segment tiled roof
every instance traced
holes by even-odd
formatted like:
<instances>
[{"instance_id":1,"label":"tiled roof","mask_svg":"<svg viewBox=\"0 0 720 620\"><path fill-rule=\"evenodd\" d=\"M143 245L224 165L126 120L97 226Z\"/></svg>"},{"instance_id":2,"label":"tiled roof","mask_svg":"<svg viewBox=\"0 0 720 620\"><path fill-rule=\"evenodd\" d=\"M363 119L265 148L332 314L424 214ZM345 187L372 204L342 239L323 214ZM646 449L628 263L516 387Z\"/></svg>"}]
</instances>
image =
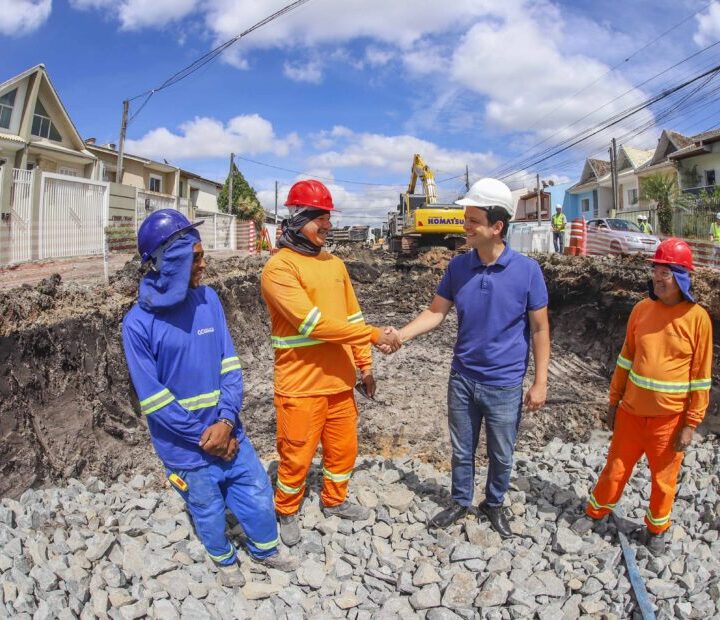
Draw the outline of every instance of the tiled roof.
<instances>
[{"instance_id":1,"label":"tiled roof","mask_svg":"<svg viewBox=\"0 0 720 620\"><path fill-rule=\"evenodd\" d=\"M601 178L610 172L610 162L608 161L597 159L587 159L588 163L590 164L592 168L595 173L597 179Z\"/></svg>"}]
</instances>

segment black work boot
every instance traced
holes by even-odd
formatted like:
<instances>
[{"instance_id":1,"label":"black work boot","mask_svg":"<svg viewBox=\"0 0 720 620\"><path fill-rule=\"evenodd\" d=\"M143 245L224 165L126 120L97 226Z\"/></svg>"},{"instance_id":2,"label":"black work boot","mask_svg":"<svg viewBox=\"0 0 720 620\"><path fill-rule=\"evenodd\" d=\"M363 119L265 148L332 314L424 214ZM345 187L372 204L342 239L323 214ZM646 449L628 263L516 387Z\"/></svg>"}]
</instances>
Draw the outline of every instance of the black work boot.
<instances>
[{"instance_id":1,"label":"black work boot","mask_svg":"<svg viewBox=\"0 0 720 620\"><path fill-rule=\"evenodd\" d=\"M485 516L490 522L492 526L500 535L503 539L511 538L513 535L503 508L502 506L490 506L484 501L479 504L478 509L479 513Z\"/></svg>"},{"instance_id":2,"label":"black work boot","mask_svg":"<svg viewBox=\"0 0 720 620\"><path fill-rule=\"evenodd\" d=\"M468 507L455 503L450 507L443 510L432 517L428 524L429 528L434 529L445 529L464 517L468 514Z\"/></svg>"},{"instance_id":3,"label":"black work boot","mask_svg":"<svg viewBox=\"0 0 720 620\"><path fill-rule=\"evenodd\" d=\"M653 533L648 530L646 540L646 546L649 552L654 556L659 556L664 554L665 550L666 530L658 534Z\"/></svg>"}]
</instances>

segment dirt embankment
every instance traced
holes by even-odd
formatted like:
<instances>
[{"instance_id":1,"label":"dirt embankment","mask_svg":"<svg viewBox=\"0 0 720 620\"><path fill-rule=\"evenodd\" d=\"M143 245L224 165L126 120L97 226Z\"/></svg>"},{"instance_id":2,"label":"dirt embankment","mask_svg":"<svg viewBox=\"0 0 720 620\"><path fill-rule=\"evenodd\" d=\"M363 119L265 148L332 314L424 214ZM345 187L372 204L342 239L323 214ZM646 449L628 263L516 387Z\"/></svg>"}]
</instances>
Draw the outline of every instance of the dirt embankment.
<instances>
[{"instance_id":1,"label":"dirt embankment","mask_svg":"<svg viewBox=\"0 0 720 620\"><path fill-rule=\"evenodd\" d=\"M95 474L110 480L123 472L146 472L157 467L126 371L120 340L120 320L133 302L139 275L136 263L129 263L107 287L85 288L64 285L56 278L0 295L0 495L18 495L26 488L72 476ZM647 268L645 262L554 257L539 257L548 282L554 343L548 404L540 413L524 418L520 442L522 448L537 448L556 436L572 441L585 440L604 410L607 382L624 335L625 322L632 305L644 295ZM377 400L361 402L360 443L364 454L411 454L447 466L448 444L445 417L445 389L456 325L453 313L438 330L407 345L393 357L376 356ZM274 414L272 404L272 357L266 313L259 294L260 259L233 259L210 262L206 280L219 291L236 346L245 368L246 392L243 421L258 451L268 456L274 449ZM418 260L396 260L388 255L366 252L344 256L368 323L403 325L428 304L450 255L437 250ZM718 390L720 302L720 273L700 270L695 279L699 301L711 311L715 326L715 375L709 428L718 433Z\"/></svg>"}]
</instances>

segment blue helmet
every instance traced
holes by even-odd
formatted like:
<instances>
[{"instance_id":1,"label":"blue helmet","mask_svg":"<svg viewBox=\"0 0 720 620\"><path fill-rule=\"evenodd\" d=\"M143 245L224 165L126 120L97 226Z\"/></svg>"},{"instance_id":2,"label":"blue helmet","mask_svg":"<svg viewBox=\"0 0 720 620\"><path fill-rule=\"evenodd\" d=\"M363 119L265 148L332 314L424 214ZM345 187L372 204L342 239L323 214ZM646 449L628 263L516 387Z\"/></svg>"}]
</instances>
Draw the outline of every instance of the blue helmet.
<instances>
[{"instance_id":1,"label":"blue helmet","mask_svg":"<svg viewBox=\"0 0 720 620\"><path fill-rule=\"evenodd\" d=\"M153 212L144 220L138 231L138 248L143 264L153 258L159 250L163 249L184 233L202 224L204 220L192 223L179 211L172 209L162 209Z\"/></svg>"}]
</instances>

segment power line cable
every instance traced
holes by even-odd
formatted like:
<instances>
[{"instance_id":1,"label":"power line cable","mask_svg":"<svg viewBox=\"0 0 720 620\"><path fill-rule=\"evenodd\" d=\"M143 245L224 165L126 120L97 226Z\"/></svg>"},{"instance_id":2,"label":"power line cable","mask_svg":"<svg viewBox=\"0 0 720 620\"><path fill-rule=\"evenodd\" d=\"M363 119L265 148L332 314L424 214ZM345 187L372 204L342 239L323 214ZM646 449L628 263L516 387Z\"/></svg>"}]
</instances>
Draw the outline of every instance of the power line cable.
<instances>
[{"instance_id":1,"label":"power line cable","mask_svg":"<svg viewBox=\"0 0 720 620\"><path fill-rule=\"evenodd\" d=\"M529 130L537 128L538 123L566 105L576 97L604 79L622 65L627 63L633 58L669 33L682 25L695 16L709 7L714 2L710 1L695 12L687 16L632 53L632 54L620 62L611 67L608 71L569 96L569 98L565 99L557 106L542 116L538 118L535 124Z\"/></svg>"},{"instance_id":2,"label":"power line cable","mask_svg":"<svg viewBox=\"0 0 720 620\"><path fill-rule=\"evenodd\" d=\"M176 84L189 76L216 58L242 38L273 21L305 4L311 0L296 0L281 9L271 14L239 34L214 48L165 80L160 86L150 89L132 97L127 100L131 102L141 98L146 97L138 109L128 120L128 124L133 121L146 105L154 94Z\"/></svg>"},{"instance_id":3,"label":"power line cable","mask_svg":"<svg viewBox=\"0 0 720 620\"><path fill-rule=\"evenodd\" d=\"M523 167L525 168L533 166L545 161L602 132L658 102L666 98L709 75L717 73L720 69L720 64L693 78L664 91L611 117L605 121L596 125L590 130L586 130L562 142L556 147L550 150L549 154L526 163ZM512 175L515 171L502 175L497 176L502 179Z\"/></svg>"},{"instance_id":4,"label":"power line cable","mask_svg":"<svg viewBox=\"0 0 720 620\"><path fill-rule=\"evenodd\" d=\"M686 57L649 78L639 83L634 85L629 89L579 118L536 143L528 148L533 149L544 144L561 133L573 127L584 120L615 102L632 93L668 72L704 53L720 44L719 40L692 54ZM491 176L496 176L508 167L508 163L506 162L491 172ZM554 147L549 148L527 157L535 157L544 153ZM522 163L513 163L512 166L522 166Z\"/></svg>"}]
</instances>

